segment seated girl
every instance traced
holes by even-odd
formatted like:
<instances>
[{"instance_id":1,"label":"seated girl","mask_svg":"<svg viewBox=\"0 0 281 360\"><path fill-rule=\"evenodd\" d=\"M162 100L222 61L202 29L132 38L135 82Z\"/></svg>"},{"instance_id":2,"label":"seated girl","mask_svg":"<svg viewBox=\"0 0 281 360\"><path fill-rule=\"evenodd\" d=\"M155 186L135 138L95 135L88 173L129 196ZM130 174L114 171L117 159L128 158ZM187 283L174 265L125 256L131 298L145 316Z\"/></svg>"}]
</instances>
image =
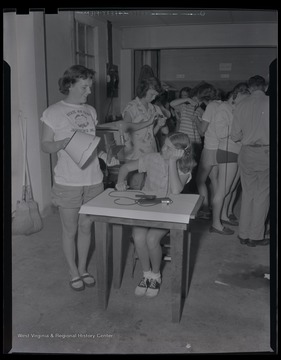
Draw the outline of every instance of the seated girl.
<instances>
[{"instance_id":1,"label":"seated girl","mask_svg":"<svg viewBox=\"0 0 281 360\"><path fill-rule=\"evenodd\" d=\"M161 149L160 153L150 153L143 156L138 159L126 163L120 168L116 187L117 191L123 191L128 188L126 180L129 173L138 170L139 173L146 173L145 182L143 188L144 191L153 191L157 196L164 197L169 196L169 194L180 194L186 183L190 181L192 176L192 170L196 164L193 157L190 139L187 134L176 132L168 135ZM135 290L135 295L153 297L157 295L160 289L161 279L160 268L162 257L162 250L160 244L161 239L170 231L166 229L143 227L133 227L132 234L137 253L143 270L143 276Z\"/></svg>"}]
</instances>

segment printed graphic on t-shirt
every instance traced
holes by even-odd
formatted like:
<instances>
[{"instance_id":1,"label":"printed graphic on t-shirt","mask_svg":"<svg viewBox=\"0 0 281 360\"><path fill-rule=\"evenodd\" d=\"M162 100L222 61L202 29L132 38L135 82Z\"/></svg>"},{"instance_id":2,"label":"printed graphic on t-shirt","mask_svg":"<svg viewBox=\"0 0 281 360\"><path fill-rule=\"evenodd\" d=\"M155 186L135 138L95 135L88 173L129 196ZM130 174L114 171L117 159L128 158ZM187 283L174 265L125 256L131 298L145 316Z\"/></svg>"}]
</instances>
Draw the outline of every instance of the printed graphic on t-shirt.
<instances>
[{"instance_id":1,"label":"printed graphic on t-shirt","mask_svg":"<svg viewBox=\"0 0 281 360\"><path fill-rule=\"evenodd\" d=\"M74 109L67 113L66 114L70 121L73 126L72 132L77 131L77 130L83 132L95 133L95 129L92 116L91 113L81 109ZM85 128L88 127L87 129Z\"/></svg>"}]
</instances>

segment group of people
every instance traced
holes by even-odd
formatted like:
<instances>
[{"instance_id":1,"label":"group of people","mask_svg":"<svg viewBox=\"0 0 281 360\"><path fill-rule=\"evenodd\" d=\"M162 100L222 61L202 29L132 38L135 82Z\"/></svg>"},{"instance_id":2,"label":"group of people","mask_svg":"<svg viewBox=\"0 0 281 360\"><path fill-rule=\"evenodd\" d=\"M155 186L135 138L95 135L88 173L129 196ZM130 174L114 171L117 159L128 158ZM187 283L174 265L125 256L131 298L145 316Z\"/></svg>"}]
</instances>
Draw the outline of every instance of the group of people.
<instances>
[{"instance_id":1,"label":"group of people","mask_svg":"<svg viewBox=\"0 0 281 360\"><path fill-rule=\"evenodd\" d=\"M175 194L196 192L204 195L204 203L199 215L212 220L210 231L220 234L232 234L233 230L226 228L224 224L238 225L238 220L228 211L240 178L242 187L242 197L241 214L239 221L239 238L241 243L251 246L266 244L263 233L265 219L269 205L269 119L268 98L265 94L265 81L260 75L249 79L248 83L238 84L230 93L226 99L222 100L220 93L213 85L203 82L193 89L183 88L179 98L169 102L159 80L152 75L140 80L137 86L135 98L125 107L122 114L125 131L124 138L124 162L120 168L115 190L140 189L154 192L160 196ZM59 82L60 91L65 95L65 99L48 107L44 112L41 119L43 123L42 150L48 153L57 153L58 159L54 171L54 184L52 190L52 201L58 206L62 227L63 250L69 267L71 289L78 291L95 285L94 276L87 271L87 265L91 236L92 217L78 213L81 205L104 191L103 177L96 149L91 163L87 167L82 169L77 166L64 149L74 131L86 131L94 136L96 131L97 115L95 109L87 103L87 97L90 93L94 78L94 71L81 65L75 65L66 70ZM158 294L161 283L160 267L162 258L161 240L166 234L167 230L144 227L133 227L132 234L136 250L142 266L143 275L135 290L135 295L153 297Z\"/></svg>"},{"instance_id":2,"label":"group of people","mask_svg":"<svg viewBox=\"0 0 281 360\"><path fill-rule=\"evenodd\" d=\"M212 220L210 232L225 235L231 235L235 232L225 225L239 226L238 235L241 244L245 244L252 247L259 245L269 245L269 239L265 238L266 222L269 210L269 97L265 94L266 82L263 77L257 75L250 78L247 82L237 84L224 100L217 98L209 102L202 117L201 129L204 128L204 144L198 168L196 179L199 193L204 196L204 204L198 216ZM239 221L233 212L233 205L241 182L241 207ZM210 187L206 187L208 178Z\"/></svg>"}]
</instances>

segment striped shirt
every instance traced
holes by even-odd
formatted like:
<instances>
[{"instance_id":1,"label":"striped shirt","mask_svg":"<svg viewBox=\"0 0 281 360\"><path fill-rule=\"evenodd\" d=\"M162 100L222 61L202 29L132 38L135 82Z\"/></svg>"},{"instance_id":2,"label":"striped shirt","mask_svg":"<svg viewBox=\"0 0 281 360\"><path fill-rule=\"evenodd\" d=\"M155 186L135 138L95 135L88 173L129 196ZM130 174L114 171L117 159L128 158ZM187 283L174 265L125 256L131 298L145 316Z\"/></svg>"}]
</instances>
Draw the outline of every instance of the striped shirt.
<instances>
[{"instance_id":1,"label":"striped shirt","mask_svg":"<svg viewBox=\"0 0 281 360\"><path fill-rule=\"evenodd\" d=\"M197 117L201 117L204 112L202 108L189 104L185 104L185 103L181 105L180 110L180 120L179 131L188 135L192 143L202 143L195 121L196 116Z\"/></svg>"}]
</instances>

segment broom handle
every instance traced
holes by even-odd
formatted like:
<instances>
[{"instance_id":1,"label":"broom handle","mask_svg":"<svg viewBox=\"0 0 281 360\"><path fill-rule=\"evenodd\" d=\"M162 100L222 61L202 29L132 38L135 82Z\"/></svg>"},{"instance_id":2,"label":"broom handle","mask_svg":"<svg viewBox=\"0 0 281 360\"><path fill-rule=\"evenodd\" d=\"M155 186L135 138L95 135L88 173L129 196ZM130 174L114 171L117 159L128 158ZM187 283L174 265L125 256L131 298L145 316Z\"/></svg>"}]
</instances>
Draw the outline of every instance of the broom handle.
<instances>
[{"instance_id":1,"label":"broom handle","mask_svg":"<svg viewBox=\"0 0 281 360\"><path fill-rule=\"evenodd\" d=\"M27 165L27 126L25 118L23 121L22 111L20 109L19 116L19 120L20 130L23 148L23 179L22 183L23 189L23 193L22 197L24 201L26 197L26 177L27 171L26 173Z\"/></svg>"},{"instance_id":2,"label":"broom handle","mask_svg":"<svg viewBox=\"0 0 281 360\"><path fill-rule=\"evenodd\" d=\"M31 184L30 175L28 163L28 158L26 158L26 167L27 183L27 191L29 198L29 200L33 200L32 188Z\"/></svg>"}]
</instances>

